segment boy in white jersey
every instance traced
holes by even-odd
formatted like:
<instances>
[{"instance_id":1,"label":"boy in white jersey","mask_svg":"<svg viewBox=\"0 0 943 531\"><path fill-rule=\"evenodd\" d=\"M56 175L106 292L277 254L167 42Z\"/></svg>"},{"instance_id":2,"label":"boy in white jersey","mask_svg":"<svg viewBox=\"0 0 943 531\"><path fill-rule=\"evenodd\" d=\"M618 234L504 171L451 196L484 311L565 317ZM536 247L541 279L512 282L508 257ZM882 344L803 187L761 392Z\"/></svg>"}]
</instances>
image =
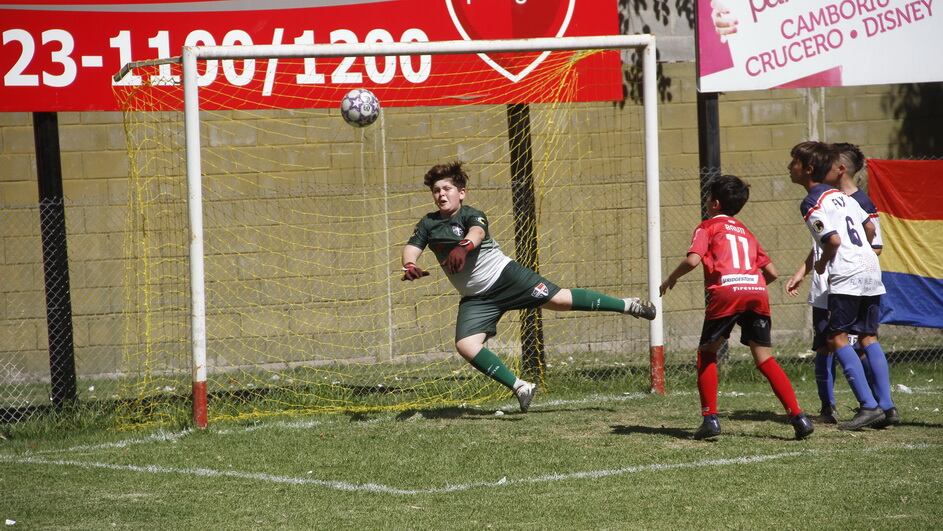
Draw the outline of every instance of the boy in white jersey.
<instances>
[{"instance_id":1,"label":"boy in white jersey","mask_svg":"<svg viewBox=\"0 0 943 531\"><path fill-rule=\"evenodd\" d=\"M819 396L822 403L821 420L830 423L837 423L833 389L834 381L834 356L826 349L825 338L828 322L827 298L828 278L813 271L811 264L820 257L821 247L814 245L809 255L786 284L786 290L789 295L796 296L803 277L811 271L813 276L809 294L809 302L813 307L813 348L816 352L815 363L815 373ZM864 167L865 157L857 146L847 143L831 144L838 154L838 172L828 172L824 183L834 186L856 201L868 215L874 227L874 236L868 240L876 255L881 255L883 246L877 209L866 193L857 186L854 176ZM884 411L885 418L871 426L878 428L899 424L899 416L890 396L890 385L889 372L881 360L887 357L874 353L869 357L869 349L873 351L881 347L869 347L876 342L875 338L866 336L859 343L858 338L850 335L848 340L859 354L866 377L873 394ZM877 368L872 367L871 358L877 359Z\"/></svg>"},{"instance_id":2,"label":"boy in white jersey","mask_svg":"<svg viewBox=\"0 0 943 531\"><path fill-rule=\"evenodd\" d=\"M480 371L513 391L519 401L521 411L526 413L536 390L536 385L520 379L510 371L497 355L484 346L485 341L496 333L496 326L502 315L509 310L541 308L559 311L579 310L617 312L652 320L656 312L653 303L635 298L621 299L584 289L562 289L505 255L491 235L487 218L483 212L463 204L467 191L467 176L460 161L433 166L426 174L423 182L431 191L437 210L423 217L402 251L403 280L413 281L428 275L416 262L428 244L447 277L462 297L459 306L455 335L456 347L460 355Z\"/></svg>"},{"instance_id":3,"label":"boy in white jersey","mask_svg":"<svg viewBox=\"0 0 943 531\"><path fill-rule=\"evenodd\" d=\"M843 429L855 430L884 421L886 417L868 384L861 361L848 343L848 333L857 333L862 340L876 343L880 297L885 292L877 256L868 243L874 239L874 226L868 215L857 202L824 182L830 172L833 177L838 173L839 153L828 145L818 142L805 142L793 147L789 170L792 181L803 186L809 193L801 205L801 213L820 251L811 266L821 275L828 274L828 288L827 301L828 312L825 343L829 352L835 353L860 404L858 412L852 420L838 426ZM878 357L885 359L881 350L872 361L879 364Z\"/></svg>"}]
</instances>

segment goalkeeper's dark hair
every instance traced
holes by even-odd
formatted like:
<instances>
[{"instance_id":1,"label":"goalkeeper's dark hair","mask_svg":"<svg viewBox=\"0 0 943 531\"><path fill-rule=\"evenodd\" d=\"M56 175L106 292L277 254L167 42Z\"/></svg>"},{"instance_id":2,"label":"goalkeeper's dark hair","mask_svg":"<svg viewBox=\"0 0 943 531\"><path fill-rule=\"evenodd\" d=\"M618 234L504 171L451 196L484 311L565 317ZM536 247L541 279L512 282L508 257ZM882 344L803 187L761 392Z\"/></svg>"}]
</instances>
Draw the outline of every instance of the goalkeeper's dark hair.
<instances>
[{"instance_id":1,"label":"goalkeeper's dark hair","mask_svg":"<svg viewBox=\"0 0 943 531\"><path fill-rule=\"evenodd\" d=\"M467 187L468 176L462 167L462 161L454 161L449 163L439 164L434 166L426 173L423 181L425 185L431 189L435 182L446 178L451 179L452 183L458 188L463 189Z\"/></svg>"},{"instance_id":2,"label":"goalkeeper's dark hair","mask_svg":"<svg viewBox=\"0 0 943 531\"><path fill-rule=\"evenodd\" d=\"M848 143L835 143L831 145L838 153L842 164L847 168L849 176L853 176L857 173L864 167L866 159L858 146Z\"/></svg>"},{"instance_id":3,"label":"goalkeeper's dark hair","mask_svg":"<svg viewBox=\"0 0 943 531\"><path fill-rule=\"evenodd\" d=\"M838 151L828 144L817 141L805 141L794 146L791 151L792 158L800 161L804 168L811 167L811 180L817 183L822 183L834 164L838 161Z\"/></svg>"},{"instance_id":4,"label":"goalkeeper's dark hair","mask_svg":"<svg viewBox=\"0 0 943 531\"><path fill-rule=\"evenodd\" d=\"M722 175L711 180L708 186L711 198L718 201L720 205L720 211L727 215L734 216L739 213L748 200L750 193L750 186L743 181L739 177L732 175Z\"/></svg>"}]
</instances>

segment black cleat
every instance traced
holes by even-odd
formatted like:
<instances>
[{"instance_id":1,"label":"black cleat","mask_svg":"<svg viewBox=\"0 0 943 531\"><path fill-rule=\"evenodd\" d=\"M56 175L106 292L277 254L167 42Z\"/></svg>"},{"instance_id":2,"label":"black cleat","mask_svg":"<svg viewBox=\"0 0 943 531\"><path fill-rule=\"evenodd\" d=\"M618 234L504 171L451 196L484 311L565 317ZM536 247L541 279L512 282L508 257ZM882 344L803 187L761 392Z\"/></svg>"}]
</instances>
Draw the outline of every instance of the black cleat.
<instances>
[{"instance_id":1,"label":"black cleat","mask_svg":"<svg viewBox=\"0 0 943 531\"><path fill-rule=\"evenodd\" d=\"M892 407L884 411L884 419L874 423L870 427L877 429L883 429L900 424L900 417L895 407Z\"/></svg>"},{"instance_id":2,"label":"black cleat","mask_svg":"<svg viewBox=\"0 0 943 531\"><path fill-rule=\"evenodd\" d=\"M693 437L696 440L700 440L717 437L721 432L719 421L716 415L708 415L703 417L703 421L700 427L694 432Z\"/></svg>"},{"instance_id":3,"label":"black cleat","mask_svg":"<svg viewBox=\"0 0 943 531\"><path fill-rule=\"evenodd\" d=\"M818 421L827 424L838 424L836 416L837 411L834 405L828 405L821 408L819 418L818 416Z\"/></svg>"},{"instance_id":4,"label":"black cleat","mask_svg":"<svg viewBox=\"0 0 943 531\"><path fill-rule=\"evenodd\" d=\"M646 300L642 300L636 297L632 297L622 299L626 305L623 313L631 315L637 318L642 318L648 320L653 320L656 316L656 306L651 302Z\"/></svg>"},{"instance_id":5,"label":"black cleat","mask_svg":"<svg viewBox=\"0 0 943 531\"><path fill-rule=\"evenodd\" d=\"M871 426L885 419L884 412L879 408L868 409L860 407L854 417L849 421L837 424L840 430L855 431L859 430L865 427Z\"/></svg>"},{"instance_id":6,"label":"black cleat","mask_svg":"<svg viewBox=\"0 0 943 531\"><path fill-rule=\"evenodd\" d=\"M813 422L803 413L801 413L790 418L790 423L794 428L796 440L801 440L812 434L814 430Z\"/></svg>"}]
</instances>

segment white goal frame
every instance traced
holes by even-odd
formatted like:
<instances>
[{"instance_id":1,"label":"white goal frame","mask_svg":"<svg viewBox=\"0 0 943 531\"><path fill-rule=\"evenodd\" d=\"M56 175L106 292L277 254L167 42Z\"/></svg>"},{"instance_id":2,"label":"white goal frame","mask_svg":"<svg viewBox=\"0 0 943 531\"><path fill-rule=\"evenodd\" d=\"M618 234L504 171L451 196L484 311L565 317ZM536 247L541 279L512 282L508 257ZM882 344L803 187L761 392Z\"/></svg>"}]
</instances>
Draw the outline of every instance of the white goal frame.
<instances>
[{"instance_id":1,"label":"white goal frame","mask_svg":"<svg viewBox=\"0 0 943 531\"><path fill-rule=\"evenodd\" d=\"M659 164L655 37L651 35L605 36L467 41L293 45L204 46L184 47L181 58L160 61L148 61L126 65L116 78L136 66L161 62L182 62L183 72L184 111L190 240L189 251L191 294L191 338L194 424L201 429L207 427L206 304L205 292L199 94L197 67L198 60L342 57L436 54L470 54L512 52L615 49L641 49L643 58L643 86L648 268L649 297L657 307L657 316L650 324L651 391L664 394L664 347L662 305L659 289L662 280L661 267Z\"/></svg>"}]
</instances>

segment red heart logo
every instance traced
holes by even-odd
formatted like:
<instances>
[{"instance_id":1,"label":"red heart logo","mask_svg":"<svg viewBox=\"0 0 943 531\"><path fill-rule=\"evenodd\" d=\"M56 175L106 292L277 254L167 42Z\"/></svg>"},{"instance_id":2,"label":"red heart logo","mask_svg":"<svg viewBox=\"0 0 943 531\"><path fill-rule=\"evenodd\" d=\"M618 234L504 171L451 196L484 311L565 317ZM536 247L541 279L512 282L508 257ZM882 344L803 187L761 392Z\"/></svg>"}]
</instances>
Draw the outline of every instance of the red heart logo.
<instances>
[{"instance_id":1,"label":"red heart logo","mask_svg":"<svg viewBox=\"0 0 943 531\"><path fill-rule=\"evenodd\" d=\"M465 40L482 40L524 38L562 37L570 23L576 0L446 0L449 13L457 30ZM525 54L478 54L480 58L501 74L513 82L521 80L542 62L550 52L536 52Z\"/></svg>"}]
</instances>

